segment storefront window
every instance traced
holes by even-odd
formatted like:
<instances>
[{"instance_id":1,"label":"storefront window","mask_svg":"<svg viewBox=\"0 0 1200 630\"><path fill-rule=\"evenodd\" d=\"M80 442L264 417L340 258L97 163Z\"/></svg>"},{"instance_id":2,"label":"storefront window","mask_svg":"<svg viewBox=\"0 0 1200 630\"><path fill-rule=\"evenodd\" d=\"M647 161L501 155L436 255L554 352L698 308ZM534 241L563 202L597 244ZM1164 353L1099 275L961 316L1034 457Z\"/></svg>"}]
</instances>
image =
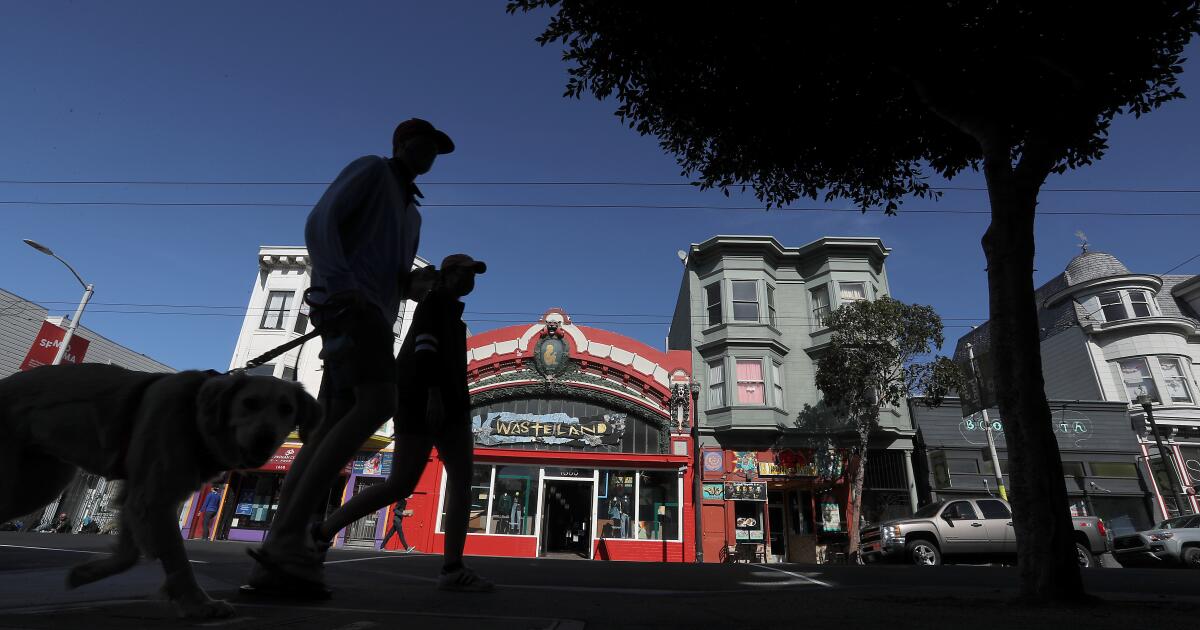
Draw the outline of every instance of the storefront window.
<instances>
[{"instance_id":1,"label":"storefront window","mask_svg":"<svg viewBox=\"0 0 1200 630\"><path fill-rule=\"evenodd\" d=\"M638 497L638 538L657 540L679 540L679 511L678 476L675 470L669 471L643 471L640 475L640 483Z\"/></svg>"},{"instance_id":2,"label":"storefront window","mask_svg":"<svg viewBox=\"0 0 1200 630\"><path fill-rule=\"evenodd\" d=\"M757 501L735 501L735 537L738 542L763 542L764 538L763 517L762 512L764 503Z\"/></svg>"},{"instance_id":3,"label":"storefront window","mask_svg":"<svg viewBox=\"0 0 1200 630\"><path fill-rule=\"evenodd\" d=\"M634 494L635 490L634 471L600 470L595 532L599 538L611 538L626 539L633 538L634 512Z\"/></svg>"},{"instance_id":4,"label":"storefront window","mask_svg":"<svg viewBox=\"0 0 1200 630\"><path fill-rule=\"evenodd\" d=\"M279 491L283 479L282 475L270 473L245 473L241 480L236 496L237 500L233 517L230 523L231 527L243 529L267 529L278 507Z\"/></svg>"},{"instance_id":5,"label":"storefront window","mask_svg":"<svg viewBox=\"0 0 1200 630\"><path fill-rule=\"evenodd\" d=\"M492 468L491 464L476 464L473 468L470 495L471 503L469 508L468 533L486 533L487 518L491 496ZM438 531L443 533L446 514L446 495L444 487L442 512L439 522Z\"/></svg>"},{"instance_id":6,"label":"storefront window","mask_svg":"<svg viewBox=\"0 0 1200 630\"><path fill-rule=\"evenodd\" d=\"M526 466L501 465L496 467L495 482L495 491L491 515L492 525L489 533L515 535L533 535L538 493L538 468Z\"/></svg>"}]
</instances>

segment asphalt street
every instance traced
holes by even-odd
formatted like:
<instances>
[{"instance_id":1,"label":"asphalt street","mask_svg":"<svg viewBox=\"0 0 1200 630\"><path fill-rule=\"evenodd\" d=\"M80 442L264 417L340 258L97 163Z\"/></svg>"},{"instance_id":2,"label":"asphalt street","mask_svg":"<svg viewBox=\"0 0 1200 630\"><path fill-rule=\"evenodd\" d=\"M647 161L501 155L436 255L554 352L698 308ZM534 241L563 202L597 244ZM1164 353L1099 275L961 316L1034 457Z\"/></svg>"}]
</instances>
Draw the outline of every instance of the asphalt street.
<instances>
[{"instance_id":1,"label":"asphalt street","mask_svg":"<svg viewBox=\"0 0 1200 630\"><path fill-rule=\"evenodd\" d=\"M673 564L472 557L471 566L498 583L496 592L485 594L446 593L434 588L441 556L382 553L369 550L332 550L326 575L336 594L331 601L305 602L247 600L237 592L250 563L242 543L187 541L187 549L200 583L214 597L233 601L239 614L227 620L177 620L170 606L155 595L163 576L157 563L143 562L125 574L68 592L63 585L68 567L106 549L114 539L106 536L11 533L0 533L0 628L85 628L89 629L182 627L370 629L388 627L453 629L464 628L580 629L585 628L769 628L838 627L938 628L952 625L980 630L995 628L1131 628L1190 627L1200 615L1200 572L1164 569L1091 569L1084 576L1095 603L1067 608L1014 606L1016 569L990 566L948 566L942 567Z\"/></svg>"}]
</instances>

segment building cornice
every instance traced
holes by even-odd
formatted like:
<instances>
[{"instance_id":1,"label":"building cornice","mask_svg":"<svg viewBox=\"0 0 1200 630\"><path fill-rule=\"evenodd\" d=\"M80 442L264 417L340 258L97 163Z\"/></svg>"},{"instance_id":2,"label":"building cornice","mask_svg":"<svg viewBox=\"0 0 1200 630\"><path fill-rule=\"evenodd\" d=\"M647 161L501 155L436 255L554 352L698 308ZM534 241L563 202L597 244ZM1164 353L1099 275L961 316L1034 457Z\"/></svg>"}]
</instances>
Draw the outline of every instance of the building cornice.
<instances>
[{"instance_id":1,"label":"building cornice","mask_svg":"<svg viewBox=\"0 0 1200 630\"><path fill-rule=\"evenodd\" d=\"M839 253L848 254L853 257L870 259L874 263L881 265L891 250L883 245L882 239L875 237L849 237L827 236L798 247L785 247L772 236L738 235L718 235L698 244L692 244L689 257L698 262L714 256L719 257L742 255L761 256L776 267L788 264L796 264L812 258L830 258Z\"/></svg>"},{"instance_id":2,"label":"building cornice","mask_svg":"<svg viewBox=\"0 0 1200 630\"><path fill-rule=\"evenodd\" d=\"M1200 334L1200 328L1195 321L1185 318L1157 316L1153 317L1139 317L1109 322L1085 323L1081 324L1082 329L1089 334L1102 334L1119 331L1129 331L1133 329L1150 328L1166 329L1175 332L1180 332L1188 336Z\"/></svg>"},{"instance_id":3,"label":"building cornice","mask_svg":"<svg viewBox=\"0 0 1200 630\"><path fill-rule=\"evenodd\" d=\"M1146 288L1156 293L1161 289L1163 282L1161 278L1157 276L1144 274L1126 274L1117 276L1112 276L1085 281L1054 293L1045 299L1042 304L1043 308L1050 308L1062 302L1075 296L1104 289L1121 288Z\"/></svg>"}]
</instances>

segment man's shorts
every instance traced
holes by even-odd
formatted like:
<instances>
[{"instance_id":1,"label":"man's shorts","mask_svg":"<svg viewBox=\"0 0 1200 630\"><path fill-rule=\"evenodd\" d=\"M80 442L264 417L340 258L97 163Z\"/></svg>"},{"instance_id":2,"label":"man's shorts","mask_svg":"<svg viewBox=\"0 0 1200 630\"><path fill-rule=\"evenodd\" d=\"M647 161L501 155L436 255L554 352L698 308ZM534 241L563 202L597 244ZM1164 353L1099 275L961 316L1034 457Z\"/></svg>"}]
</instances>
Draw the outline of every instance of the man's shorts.
<instances>
[{"instance_id":1,"label":"man's shorts","mask_svg":"<svg viewBox=\"0 0 1200 630\"><path fill-rule=\"evenodd\" d=\"M334 358L325 358L321 387L321 397L338 398L352 397L354 388L363 384L385 383L394 384L398 378L395 360L393 327L374 307L353 308L330 323L331 331L321 333L322 342L327 349L336 336L343 335L352 343L346 350ZM321 326L320 312L314 312L314 324Z\"/></svg>"}]
</instances>

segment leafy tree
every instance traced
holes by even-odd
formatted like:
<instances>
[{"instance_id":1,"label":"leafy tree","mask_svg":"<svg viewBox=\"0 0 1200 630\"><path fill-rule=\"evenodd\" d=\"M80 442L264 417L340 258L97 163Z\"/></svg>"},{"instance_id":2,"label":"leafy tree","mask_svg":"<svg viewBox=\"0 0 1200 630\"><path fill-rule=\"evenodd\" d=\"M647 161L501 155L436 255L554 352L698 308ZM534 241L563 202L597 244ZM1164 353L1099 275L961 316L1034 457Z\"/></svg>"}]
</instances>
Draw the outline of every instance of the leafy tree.
<instances>
[{"instance_id":1,"label":"leafy tree","mask_svg":"<svg viewBox=\"0 0 1200 630\"><path fill-rule=\"evenodd\" d=\"M798 425L819 435L832 431L851 434L857 456L854 464L849 506L849 538L851 553L857 553L860 537L859 529L865 471L868 461L870 435L879 427L880 410L903 405L906 397L920 392L926 404L937 406L948 391L957 391L962 384L960 368L944 356L919 362L941 347L944 341L942 320L930 306L907 304L886 296L874 301L861 300L845 305L833 312L825 322L832 331L830 344L818 358L815 382L824 395L823 405L805 407L798 418Z\"/></svg>"},{"instance_id":2,"label":"leafy tree","mask_svg":"<svg viewBox=\"0 0 1200 630\"><path fill-rule=\"evenodd\" d=\"M1033 599L1078 599L1084 592L1075 557L1061 465L1044 390L1033 289L1034 223L1038 192L1049 175L1086 165L1104 155L1109 124L1118 114L1142 115L1182 95L1176 84L1185 45L1200 27L1196 0L1151 0L1119 6L1068 0L1056 2L951 0L935 3L769 2L747 9L724 3L602 2L591 0L510 0L509 12L555 9L538 43L561 43L569 65L566 96L616 97L618 116L641 134L653 134L701 187L749 186L768 207L785 205L801 198L850 199L862 208L895 213L906 197L936 197L926 178L931 172L950 179L967 169L984 171L991 207L991 223L982 239L987 268L995 382L1009 448L1021 595Z\"/></svg>"}]
</instances>

